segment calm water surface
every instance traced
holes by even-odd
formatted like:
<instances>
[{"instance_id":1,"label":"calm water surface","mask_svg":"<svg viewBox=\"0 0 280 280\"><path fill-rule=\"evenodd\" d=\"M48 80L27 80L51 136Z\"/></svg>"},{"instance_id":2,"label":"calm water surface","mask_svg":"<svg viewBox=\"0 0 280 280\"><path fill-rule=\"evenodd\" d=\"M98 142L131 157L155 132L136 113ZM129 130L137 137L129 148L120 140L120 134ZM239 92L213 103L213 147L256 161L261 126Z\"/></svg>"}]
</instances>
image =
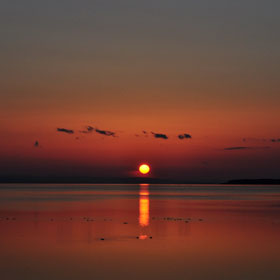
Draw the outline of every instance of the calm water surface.
<instances>
[{"instance_id":1,"label":"calm water surface","mask_svg":"<svg viewBox=\"0 0 280 280\"><path fill-rule=\"evenodd\" d=\"M280 186L189 185L86 185L2 184L0 190L0 279L6 280L83 279L257 279L280 279Z\"/></svg>"}]
</instances>

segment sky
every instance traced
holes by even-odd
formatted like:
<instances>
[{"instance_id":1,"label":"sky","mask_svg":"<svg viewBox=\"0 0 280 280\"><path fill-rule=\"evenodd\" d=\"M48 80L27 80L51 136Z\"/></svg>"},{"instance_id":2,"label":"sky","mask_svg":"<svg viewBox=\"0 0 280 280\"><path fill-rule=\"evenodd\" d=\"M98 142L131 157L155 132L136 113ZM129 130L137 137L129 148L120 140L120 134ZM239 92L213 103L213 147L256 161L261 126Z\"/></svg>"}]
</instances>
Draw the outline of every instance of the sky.
<instances>
[{"instance_id":1,"label":"sky","mask_svg":"<svg viewBox=\"0 0 280 280\"><path fill-rule=\"evenodd\" d=\"M126 177L137 176L137 166L143 162L151 164L151 177L181 179L198 182L217 182L238 178L279 178L280 154L280 119L279 115L280 97L280 35L279 1L238 0L234 1L172 0L115 1L111 0L50 1L13 1L1 0L0 8L0 176L12 175L65 176L89 176ZM181 139L177 136L185 134L189 136Z\"/></svg>"}]
</instances>

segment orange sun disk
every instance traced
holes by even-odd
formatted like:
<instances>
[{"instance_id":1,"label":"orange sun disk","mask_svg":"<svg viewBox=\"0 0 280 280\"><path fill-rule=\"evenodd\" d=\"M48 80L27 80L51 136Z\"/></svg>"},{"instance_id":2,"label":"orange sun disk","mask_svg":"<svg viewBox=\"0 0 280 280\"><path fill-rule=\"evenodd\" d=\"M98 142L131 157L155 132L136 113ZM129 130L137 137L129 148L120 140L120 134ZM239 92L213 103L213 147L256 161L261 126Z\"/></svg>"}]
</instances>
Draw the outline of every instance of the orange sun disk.
<instances>
[{"instance_id":1,"label":"orange sun disk","mask_svg":"<svg viewBox=\"0 0 280 280\"><path fill-rule=\"evenodd\" d=\"M143 174L147 174L150 172L150 168L149 165L145 164L143 164L139 166L139 172Z\"/></svg>"}]
</instances>

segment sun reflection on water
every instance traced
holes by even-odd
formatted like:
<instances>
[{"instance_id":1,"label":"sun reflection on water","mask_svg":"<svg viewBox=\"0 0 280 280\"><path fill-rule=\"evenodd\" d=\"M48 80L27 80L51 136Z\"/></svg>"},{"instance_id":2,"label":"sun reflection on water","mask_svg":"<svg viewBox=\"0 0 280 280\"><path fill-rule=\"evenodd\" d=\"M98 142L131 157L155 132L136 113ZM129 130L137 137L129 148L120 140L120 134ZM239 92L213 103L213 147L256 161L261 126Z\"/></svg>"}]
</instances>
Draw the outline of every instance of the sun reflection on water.
<instances>
[{"instance_id":1,"label":"sun reflection on water","mask_svg":"<svg viewBox=\"0 0 280 280\"><path fill-rule=\"evenodd\" d=\"M149 185L147 184L142 184L140 185L139 200L139 222L140 226L145 227L149 225Z\"/></svg>"}]
</instances>

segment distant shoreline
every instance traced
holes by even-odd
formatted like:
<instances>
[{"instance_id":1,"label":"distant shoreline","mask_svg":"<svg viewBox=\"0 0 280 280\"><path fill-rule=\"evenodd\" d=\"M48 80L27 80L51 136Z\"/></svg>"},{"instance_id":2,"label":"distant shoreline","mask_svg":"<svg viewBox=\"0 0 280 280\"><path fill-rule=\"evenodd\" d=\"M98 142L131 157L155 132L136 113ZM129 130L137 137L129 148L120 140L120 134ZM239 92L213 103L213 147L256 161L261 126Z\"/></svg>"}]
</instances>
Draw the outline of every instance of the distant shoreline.
<instances>
[{"instance_id":1,"label":"distant shoreline","mask_svg":"<svg viewBox=\"0 0 280 280\"><path fill-rule=\"evenodd\" d=\"M225 183L226 184L254 184L256 185L261 184L259 185L264 184L273 185L280 184L280 179L237 179L233 180L230 180Z\"/></svg>"},{"instance_id":2,"label":"distant shoreline","mask_svg":"<svg viewBox=\"0 0 280 280\"><path fill-rule=\"evenodd\" d=\"M157 178L141 177L119 178L114 178L98 177L100 178L92 177L84 177L80 176L74 177L65 177L43 176L2 176L0 179L0 183L12 184L16 183L39 184L217 184L238 185L245 184L243 185L256 184L254 185L262 184L273 185L280 184L280 179L237 179L231 180L224 182L199 182L179 180L165 179Z\"/></svg>"}]
</instances>

